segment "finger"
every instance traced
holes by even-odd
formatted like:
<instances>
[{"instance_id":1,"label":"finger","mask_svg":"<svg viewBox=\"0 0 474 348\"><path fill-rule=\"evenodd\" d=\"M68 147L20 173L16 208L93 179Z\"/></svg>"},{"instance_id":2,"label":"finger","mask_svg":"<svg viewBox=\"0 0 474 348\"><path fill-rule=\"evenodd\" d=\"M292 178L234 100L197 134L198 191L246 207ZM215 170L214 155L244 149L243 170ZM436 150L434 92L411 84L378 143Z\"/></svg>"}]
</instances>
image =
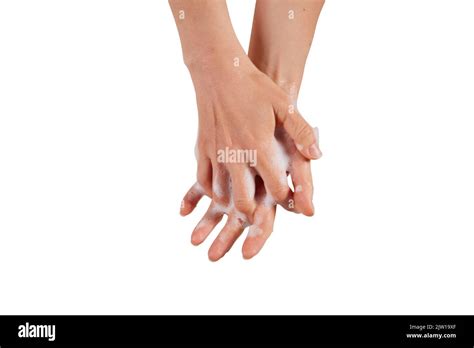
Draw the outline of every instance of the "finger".
<instances>
[{"instance_id":1,"label":"finger","mask_svg":"<svg viewBox=\"0 0 474 348\"><path fill-rule=\"evenodd\" d=\"M286 179L286 175L284 175L285 180L282 179L281 175L277 175L276 178L274 173L267 169L263 169L258 171L264 182L266 191L270 193L268 194L269 202L271 199L286 209L291 211L291 203L293 198L293 194L289 188L288 183Z\"/></svg>"},{"instance_id":2,"label":"finger","mask_svg":"<svg viewBox=\"0 0 474 348\"><path fill-rule=\"evenodd\" d=\"M196 182L188 191L181 202L180 213L183 217L191 213L197 205L205 193L204 190L200 184Z\"/></svg>"},{"instance_id":3,"label":"finger","mask_svg":"<svg viewBox=\"0 0 474 348\"><path fill-rule=\"evenodd\" d=\"M235 209L244 215L247 221L252 221L256 206L254 198L255 196L255 177L249 168L243 165L228 165L231 181L232 197Z\"/></svg>"},{"instance_id":4,"label":"finger","mask_svg":"<svg viewBox=\"0 0 474 348\"><path fill-rule=\"evenodd\" d=\"M202 243L222 219L224 212L219 209L216 209L215 204L211 202L211 204L204 216L196 226L191 236L191 243L194 245L198 245Z\"/></svg>"},{"instance_id":5,"label":"finger","mask_svg":"<svg viewBox=\"0 0 474 348\"><path fill-rule=\"evenodd\" d=\"M208 252L208 256L211 261L216 261L223 257L230 249L235 242L245 229L245 225L243 225L234 215L230 215L228 219L226 224L212 244Z\"/></svg>"},{"instance_id":6,"label":"finger","mask_svg":"<svg viewBox=\"0 0 474 348\"><path fill-rule=\"evenodd\" d=\"M275 109L277 118L290 137L294 142L299 152L307 159L317 159L321 157L322 153L319 147L319 143L317 138L317 134L313 129L297 110L296 105L287 98L283 98L284 102L280 102L277 108Z\"/></svg>"},{"instance_id":7,"label":"finger","mask_svg":"<svg viewBox=\"0 0 474 348\"><path fill-rule=\"evenodd\" d=\"M263 204L259 204L255 213L255 220L254 225L250 226L249 231L245 240L242 248L242 252L244 259L249 259L253 257L258 254L273 231L273 227L275 218L276 210L276 206L273 205L269 206Z\"/></svg>"},{"instance_id":8,"label":"finger","mask_svg":"<svg viewBox=\"0 0 474 348\"><path fill-rule=\"evenodd\" d=\"M301 158L294 159L291 167L290 172L294 188L295 211L296 210L300 212L307 216L312 216L314 213L314 207L312 202L313 192L313 188L311 170L311 166L310 161L300 157Z\"/></svg>"},{"instance_id":9,"label":"finger","mask_svg":"<svg viewBox=\"0 0 474 348\"><path fill-rule=\"evenodd\" d=\"M281 145L275 141L272 145L269 150L264 152L263 156L259 156L257 170L264 183L264 185L267 195L276 202L281 205L286 209L292 211L293 209L291 202L293 202L293 194L288 185L287 177L286 173L288 166L289 159Z\"/></svg>"},{"instance_id":10,"label":"finger","mask_svg":"<svg viewBox=\"0 0 474 348\"><path fill-rule=\"evenodd\" d=\"M206 157L200 157L197 161L197 182L200 184L206 195L212 198L212 167L210 159Z\"/></svg>"},{"instance_id":11,"label":"finger","mask_svg":"<svg viewBox=\"0 0 474 348\"><path fill-rule=\"evenodd\" d=\"M230 177L228 172L224 165L220 164L221 163L212 162L213 175L212 182L212 200L217 204L223 206L228 206L230 203L231 192L230 187Z\"/></svg>"}]
</instances>

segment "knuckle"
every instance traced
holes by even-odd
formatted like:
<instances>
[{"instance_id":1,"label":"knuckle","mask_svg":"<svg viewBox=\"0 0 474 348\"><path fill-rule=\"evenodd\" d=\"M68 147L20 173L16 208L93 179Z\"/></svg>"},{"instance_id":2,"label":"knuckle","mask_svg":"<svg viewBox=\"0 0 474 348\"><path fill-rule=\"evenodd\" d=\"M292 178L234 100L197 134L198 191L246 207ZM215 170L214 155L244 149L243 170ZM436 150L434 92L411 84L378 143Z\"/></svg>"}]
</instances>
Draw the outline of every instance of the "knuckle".
<instances>
[{"instance_id":1,"label":"knuckle","mask_svg":"<svg viewBox=\"0 0 474 348\"><path fill-rule=\"evenodd\" d=\"M297 122L296 128L295 130L296 138L299 139L307 139L314 140L314 134L311 128L304 122Z\"/></svg>"},{"instance_id":2,"label":"knuckle","mask_svg":"<svg viewBox=\"0 0 474 348\"><path fill-rule=\"evenodd\" d=\"M287 198L289 189L288 187L281 185L276 187L275 187L273 191L272 190L272 195L275 200L280 202L285 200Z\"/></svg>"},{"instance_id":3,"label":"knuckle","mask_svg":"<svg viewBox=\"0 0 474 348\"><path fill-rule=\"evenodd\" d=\"M247 199L236 199L234 202L235 208L239 211L243 213L251 213L253 209L253 203L251 200Z\"/></svg>"}]
</instances>

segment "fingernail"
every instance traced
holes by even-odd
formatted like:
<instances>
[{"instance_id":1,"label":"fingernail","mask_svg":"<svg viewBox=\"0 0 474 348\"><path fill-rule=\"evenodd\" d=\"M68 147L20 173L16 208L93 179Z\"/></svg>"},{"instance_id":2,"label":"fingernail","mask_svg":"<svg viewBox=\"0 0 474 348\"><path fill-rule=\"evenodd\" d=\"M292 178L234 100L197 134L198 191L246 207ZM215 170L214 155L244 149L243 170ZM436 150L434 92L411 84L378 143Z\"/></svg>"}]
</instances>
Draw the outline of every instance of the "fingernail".
<instances>
[{"instance_id":1,"label":"fingernail","mask_svg":"<svg viewBox=\"0 0 474 348\"><path fill-rule=\"evenodd\" d=\"M312 158L317 159L321 157L322 155L321 151L319 149L316 145L317 144L314 144L309 147L309 153Z\"/></svg>"}]
</instances>

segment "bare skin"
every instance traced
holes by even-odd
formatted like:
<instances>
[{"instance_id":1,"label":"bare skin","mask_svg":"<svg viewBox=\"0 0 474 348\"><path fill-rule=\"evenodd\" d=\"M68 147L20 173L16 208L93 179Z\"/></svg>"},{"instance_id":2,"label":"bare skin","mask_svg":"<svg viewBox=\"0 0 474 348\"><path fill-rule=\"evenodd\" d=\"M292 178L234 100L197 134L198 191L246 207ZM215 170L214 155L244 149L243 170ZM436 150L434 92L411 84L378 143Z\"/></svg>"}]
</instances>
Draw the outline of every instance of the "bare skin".
<instances>
[{"instance_id":1,"label":"bare skin","mask_svg":"<svg viewBox=\"0 0 474 348\"><path fill-rule=\"evenodd\" d=\"M297 100L303 77L305 64L312 42L318 19L324 4L324 0L281 0L277 2L270 0L257 0L255 9L254 20L248 55L257 68L268 76L287 93L293 104L297 106ZM311 216L315 211L312 203L313 189L310 161L299 153L288 137L284 130L280 130L283 144L290 156L291 166L290 174L292 178L294 187L300 187L294 195L295 206L306 215Z\"/></svg>"},{"instance_id":2,"label":"bare skin","mask_svg":"<svg viewBox=\"0 0 474 348\"><path fill-rule=\"evenodd\" d=\"M204 194L213 199L207 212L192 234L192 244L201 244L222 218L224 214L228 215L227 222L209 250L209 258L215 262L226 253L249 224L250 230L243 247L243 258L250 258L257 254L272 232L276 209L275 202L292 211L312 215L314 211L312 203L312 182L309 160L319 158L321 154L315 134L296 109L296 102L306 59L323 2L312 0L257 1L251 43L248 58L238 42L229 21L225 1L178 1L170 0L170 4L175 15L182 43L184 59L191 73L196 91L199 114L199 133L197 145L198 181L187 193L182 203L181 214L186 215L190 213ZM226 147L238 149L257 149L258 161L256 167L249 167L248 163L218 163L215 155L218 150ZM287 165L272 160L282 146L289 160ZM291 191L287 184L286 176L289 172L296 192ZM205 14L209 20L203 21L201 16Z\"/></svg>"}]
</instances>

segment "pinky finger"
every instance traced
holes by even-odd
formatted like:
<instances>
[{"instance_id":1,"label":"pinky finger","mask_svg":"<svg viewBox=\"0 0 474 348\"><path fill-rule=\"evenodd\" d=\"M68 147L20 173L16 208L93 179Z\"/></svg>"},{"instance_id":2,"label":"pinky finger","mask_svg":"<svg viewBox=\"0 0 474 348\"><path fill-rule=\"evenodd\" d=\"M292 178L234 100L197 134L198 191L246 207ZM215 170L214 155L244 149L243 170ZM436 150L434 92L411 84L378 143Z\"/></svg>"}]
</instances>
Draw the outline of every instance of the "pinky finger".
<instances>
[{"instance_id":1,"label":"pinky finger","mask_svg":"<svg viewBox=\"0 0 474 348\"><path fill-rule=\"evenodd\" d=\"M196 182L188 191L184 197L181 203L180 210L180 215L185 216L189 214L194 210L198 203L204 195L204 191L200 184Z\"/></svg>"}]
</instances>

